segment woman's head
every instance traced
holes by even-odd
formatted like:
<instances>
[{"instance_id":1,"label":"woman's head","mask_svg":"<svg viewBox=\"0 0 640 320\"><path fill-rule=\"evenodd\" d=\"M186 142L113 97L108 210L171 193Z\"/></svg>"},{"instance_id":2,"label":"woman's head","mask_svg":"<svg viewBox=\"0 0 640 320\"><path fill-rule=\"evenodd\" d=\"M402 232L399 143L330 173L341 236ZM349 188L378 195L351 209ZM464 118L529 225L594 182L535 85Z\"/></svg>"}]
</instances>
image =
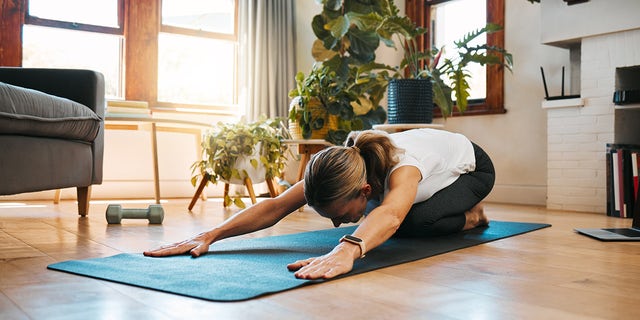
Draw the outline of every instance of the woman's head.
<instances>
[{"instance_id":1,"label":"woman's head","mask_svg":"<svg viewBox=\"0 0 640 320\"><path fill-rule=\"evenodd\" d=\"M335 146L327 148L314 155L308 164L305 171L305 197L308 203L324 216L334 219L335 213L328 212L349 205L348 201L364 198L364 206L359 204L355 208L351 208L344 213L356 214L352 211L361 210L360 216L364 212L367 197L378 194L382 191L386 175L393 165L397 163L396 155L398 148L393 145L386 132L367 130L369 131L352 132L348 137L344 146Z\"/></svg>"},{"instance_id":2,"label":"woman's head","mask_svg":"<svg viewBox=\"0 0 640 320\"><path fill-rule=\"evenodd\" d=\"M308 204L313 207L324 207L337 201L348 200L358 197L363 186L367 181L366 169L364 159L360 156L358 148L352 147L334 146L325 149L314 155L307 165L304 178L305 182L305 196Z\"/></svg>"}]
</instances>

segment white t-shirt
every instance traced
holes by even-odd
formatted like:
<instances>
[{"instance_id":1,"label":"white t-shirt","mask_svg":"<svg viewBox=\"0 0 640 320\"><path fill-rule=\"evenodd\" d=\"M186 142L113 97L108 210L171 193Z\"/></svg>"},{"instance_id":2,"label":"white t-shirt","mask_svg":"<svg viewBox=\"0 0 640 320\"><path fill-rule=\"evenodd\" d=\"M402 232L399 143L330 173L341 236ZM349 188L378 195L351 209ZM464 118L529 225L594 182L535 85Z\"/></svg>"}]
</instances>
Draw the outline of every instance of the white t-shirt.
<instances>
[{"instance_id":1,"label":"white t-shirt","mask_svg":"<svg viewBox=\"0 0 640 320\"><path fill-rule=\"evenodd\" d=\"M391 169L385 180L385 196L389 191L388 181L392 172L401 166L414 166L420 170L422 177L419 183L414 203L425 201L437 192L451 184L461 175L475 170L475 156L473 147L469 139L461 134L441 130L424 128L426 129L416 129L390 134L391 139L397 147L403 149L404 153L399 154L399 163Z\"/></svg>"}]
</instances>

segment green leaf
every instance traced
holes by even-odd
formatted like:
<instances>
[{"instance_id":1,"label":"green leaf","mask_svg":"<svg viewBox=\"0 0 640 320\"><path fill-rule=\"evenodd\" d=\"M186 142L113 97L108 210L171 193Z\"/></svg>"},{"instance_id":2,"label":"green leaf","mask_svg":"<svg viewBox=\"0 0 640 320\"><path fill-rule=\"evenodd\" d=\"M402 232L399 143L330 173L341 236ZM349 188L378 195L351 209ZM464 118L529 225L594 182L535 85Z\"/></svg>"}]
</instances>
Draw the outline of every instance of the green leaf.
<instances>
[{"instance_id":1,"label":"green leaf","mask_svg":"<svg viewBox=\"0 0 640 320\"><path fill-rule=\"evenodd\" d=\"M240 197L236 197L233 199L233 203L239 208L243 209L247 206L245 204Z\"/></svg>"},{"instance_id":2,"label":"green leaf","mask_svg":"<svg viewBox=\"0 0 640 320\"><path fill-rule=\"evenodd\" d=\"M433 89L434 96L433 97L434 103L439 107L442 112L443 117L446 118L452 115L453 107L453 102L451 96L452 91L451 88L444 84L442 80L438 78L432 81Z\"/></svg>"},{"instance_id":3,"label":"green leaf","mask_svg":"<svg viewBox=\"0 0 640 320\"><path fill-rule=\"evenodd\" d=\"M380 40L376 32L369 32L360 30L355 28L351 29L347 36L350 42L350 46L348 51L352 58L353 58L361 63L367 63L373 61L375 58L375 50L379 47Z\"/></svg>"},{"instance_id":4,"label":"green leaf","mask_svg":"<svg viewBox=\"0 0 640 320\"><path fill-rule=\"evenodd\" d=\"M337 38L341 38L345 36L349 30L350 22L347 16L341 16L336 19L332 20L325 24L324 28L330 31L332 37Z\"/></svg>"},{"instance_id":5,"label":"green leaf","mask_svg":"<svg viewBox=\"0 0 640 320\"><path fill-rule=\"evenodd\" d=\"M314 130L318 130L323 128L324 126L324 118L315 118L311 123L311 129Z\"/></svg>"},{"instance_id":6,"label":"green leaf","mask_svg":"<svg viewBox=\"0 0 640 320\"><path fill-rule=\"evenodd\" d=\"M317 38L321 40L325 48L332 49L336 47L338 40L336 37L333 37L330 31L325 29L325 22L324 18L320 15L315 15L312 21L312 29Z\"/></svg>"},{"instance_id":7,"label":"green leaf","mask_svg":"<svg viewBox=\"0 0 640 320\"><path fill-rule=\"evenodd\" d=\"M230 206L233 202L233 201L228 195L224 195L224 201L223 199L224 205L224 207L226 207Z\"/></svg>"},{"instance_id":8,"label":"green leaf","mask_svg":"<svg viewBox=\"0 0 640 320\"><path fill-rule=\"evenodd\" d=\"M466 79L468 75L464 72L463 68L453 73L451 79L453 83L453 88L456 98L456 104L461 113L465 112L467 107L468 97L470 96L469 89L469 85Z\"/></svg>"}]
</instances>

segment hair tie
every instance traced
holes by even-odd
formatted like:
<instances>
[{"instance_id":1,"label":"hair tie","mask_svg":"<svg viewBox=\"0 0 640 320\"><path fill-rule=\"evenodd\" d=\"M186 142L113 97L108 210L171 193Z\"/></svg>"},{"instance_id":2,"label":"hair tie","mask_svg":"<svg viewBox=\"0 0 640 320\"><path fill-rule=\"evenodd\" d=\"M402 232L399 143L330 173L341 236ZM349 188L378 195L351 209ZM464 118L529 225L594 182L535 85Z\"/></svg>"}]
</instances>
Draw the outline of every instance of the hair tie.
<instances>
[{"instance_id":1,"label":"hair tie","mask_svg":"<svg viewBox=\"0 0 640 320\"><path fill-rule=\"evenodd\" d=\"M349 147L351 148L357 152L359 155L361 151L360 150L357 146L353 145Z\"/></svg>"}]
</instances>

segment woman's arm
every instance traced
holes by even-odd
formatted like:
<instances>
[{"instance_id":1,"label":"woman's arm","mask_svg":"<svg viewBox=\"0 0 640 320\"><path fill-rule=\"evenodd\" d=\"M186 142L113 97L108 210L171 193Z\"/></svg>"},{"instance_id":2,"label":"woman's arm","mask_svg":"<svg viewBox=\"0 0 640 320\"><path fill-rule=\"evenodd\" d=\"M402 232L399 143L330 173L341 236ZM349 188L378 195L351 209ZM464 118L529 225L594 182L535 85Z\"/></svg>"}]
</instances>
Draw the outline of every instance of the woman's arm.
<instances>
[{"instance_id":1,"label":"woman's arm","mask_svg":"<svg viewBox=\"0 0 640 320\"><path fill-rule=\"evenodd\" d=\"M384 197L384 201L379 206L372 210L354 232L353 235L361 239L365 242L368 251L380 245L390 238L398 229L411 208L417 192L418 184L421 179L421 174L418 168L411 166L404 166L395 170L391 175L389 181L389 193Z\"/></svg>"},{"instance_id":2,"label":"woman's arm","mask_svg":"<svg viewBox=\"0 0 640 320\"><path fill-rule=\"evenodd\" d=\"M363 240L368 251L380 245L392 236L397 230L411 208L417 192L417 187L421 177L420 171L414 166L404 166L397 169L391 174L389 184L390 190L381 205L369 213L353 234L355 236ZM329 253L323 256L294 262L287 267L291 270L297 270L295 276L299 278L308 279L331 278L352 271L353 261L361 256L360 246L346 242L341 242Z\"/></svg>"},{"instance_id":3,"label":"woman's arm","mask_svg":"<svg viewBox=\"0 0 640 320\"><path fill-rule=\"evenodd\" d=\"M163 246L153 250L144 252L144 255L156 257L183 254L189 252L192 256L197 257L207 252L210 244L221 239L244 234L267 228L273 225L292 212L304 205L306 201L304 195L304 186L302 180L277 197L264 200L239 212L219 225L209 231L201 233L189 239L179 242Z\"/></svg>"}]
</instances>

